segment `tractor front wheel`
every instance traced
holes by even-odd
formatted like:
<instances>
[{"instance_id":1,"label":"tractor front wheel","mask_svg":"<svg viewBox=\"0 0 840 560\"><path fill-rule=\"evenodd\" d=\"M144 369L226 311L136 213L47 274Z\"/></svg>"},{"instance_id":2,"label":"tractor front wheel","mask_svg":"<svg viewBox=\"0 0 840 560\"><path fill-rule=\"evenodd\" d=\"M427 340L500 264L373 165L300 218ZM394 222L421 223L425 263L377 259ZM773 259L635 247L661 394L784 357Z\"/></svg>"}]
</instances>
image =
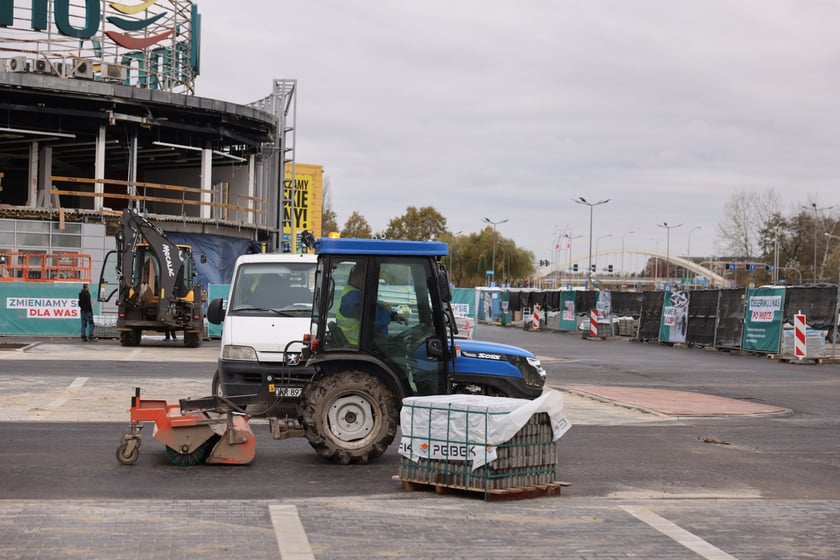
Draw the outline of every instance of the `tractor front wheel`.
<instances>
[{"instance_id":1,"label":"tractor front wheel","mask_svg":"<svg viewBox=\"0 0 840 560\"><path fill-rule=\"evenodd\" d=\"M354 370L327 374L315 380L305 389L301 403L304 431L310 444L322 458L338 464L366 464L382 455L396 436L398 416L394 395L384 383L369 373Z\"/></svg>"}]
</instances>

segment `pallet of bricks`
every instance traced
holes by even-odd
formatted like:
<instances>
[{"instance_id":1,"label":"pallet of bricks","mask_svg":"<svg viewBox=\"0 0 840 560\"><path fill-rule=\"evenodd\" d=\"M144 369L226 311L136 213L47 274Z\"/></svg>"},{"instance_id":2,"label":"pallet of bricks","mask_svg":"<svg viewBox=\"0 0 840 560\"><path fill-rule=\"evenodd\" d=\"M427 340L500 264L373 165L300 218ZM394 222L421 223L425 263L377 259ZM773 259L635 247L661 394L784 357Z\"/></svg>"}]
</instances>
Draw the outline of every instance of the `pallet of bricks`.
<instances>
[{"instance_id":1,"label":"pallet of bricks","mask_svg":"<svg viewBox=\"0 0 840 560\"><path fill-rule=\"evenodd\" d=\"M554 494L567 484L557 480L557 441L571 426L562 411L562 395L556 391L550 391L533 401L473 395L445 395L425 397L411 397L404 400L401 415L402 439L400 445L401 461L399 478L406 489L416 485L483 493L486 499L493 496L522 496Z\"/></svg>"}]
</instances>

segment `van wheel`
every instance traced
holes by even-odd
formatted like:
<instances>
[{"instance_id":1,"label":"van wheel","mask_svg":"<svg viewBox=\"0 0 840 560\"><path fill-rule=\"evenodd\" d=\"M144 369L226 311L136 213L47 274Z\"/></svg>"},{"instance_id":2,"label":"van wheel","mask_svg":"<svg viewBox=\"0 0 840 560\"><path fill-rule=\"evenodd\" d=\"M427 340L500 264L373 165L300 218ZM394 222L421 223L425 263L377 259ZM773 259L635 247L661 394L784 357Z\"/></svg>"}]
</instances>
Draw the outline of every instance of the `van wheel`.
<instances>
[{"instance_id":1,"label":"van wheel","mask_svg":"<svg viewBox=\"0 0 840 560\"><path fill-rule=\"evenodd\" d=\"M382 455L395 438L398 419L394 396L381 380L365 372L353 370L323 375L309 384L302 395L301 404L304 432L310 444L322 458L338 464L366 464Z\"/></svg>"},{"instance_id":2,"label":"van wheel","mask_svg":"<svg viewBox=\"0 0 840 560\"><path fill-rule=\"evenodd\" d=\"M212 379L211 386L211 395L216 396L225 396L222 388L219 370L217 369L214 374Z\"/></svg>"}]
</instances>

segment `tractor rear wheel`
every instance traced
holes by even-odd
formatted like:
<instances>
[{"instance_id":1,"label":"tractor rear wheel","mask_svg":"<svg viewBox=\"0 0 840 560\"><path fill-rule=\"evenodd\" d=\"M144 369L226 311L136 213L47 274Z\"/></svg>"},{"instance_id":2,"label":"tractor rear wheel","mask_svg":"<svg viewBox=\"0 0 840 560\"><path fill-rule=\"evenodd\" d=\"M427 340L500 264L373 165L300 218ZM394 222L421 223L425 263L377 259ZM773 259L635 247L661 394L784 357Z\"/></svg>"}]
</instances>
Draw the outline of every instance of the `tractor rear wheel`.
<instances>
[{"instance_id":1,"label":"tractor rear wheel","mask_svg":"<svg viewBox=\"0 0 840 560\"><path fill-rule=\"evenodd\" d=\"M304 391L301 401L304 431L310 444L322 458L338 464L366 464L382 455L395 438L398 420L398 414L394 396L384 383L372 375L362 371L352 370L323 375L311 383Z\"/></svg>"}]
</instances>

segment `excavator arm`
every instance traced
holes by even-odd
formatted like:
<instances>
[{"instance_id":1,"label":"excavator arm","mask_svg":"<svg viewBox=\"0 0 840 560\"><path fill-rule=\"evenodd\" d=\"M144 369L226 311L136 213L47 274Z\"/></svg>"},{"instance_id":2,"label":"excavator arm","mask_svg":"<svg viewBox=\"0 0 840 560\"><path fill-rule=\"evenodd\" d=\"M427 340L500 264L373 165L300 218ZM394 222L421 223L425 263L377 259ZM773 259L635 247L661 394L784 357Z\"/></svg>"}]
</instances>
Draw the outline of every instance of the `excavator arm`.
<instances>
[{"instance_id":1,"label":"excavator arm","mask_svg":"<svg viewBox=\"0 0 840 560\"><path fill-rule=\"evenodd\" d=\"M135 210L127 209L123 212L120 222L120 228L116 235L119 267L118 274L125 283L124 288L138 286L140 279L135 277L136 271L134 264L137 255L138 247L145 242L157 258L161 268L159 279L160 299L172 299L178 297L183 297L187 294L180 293L184 283L183 272L184 264L181 257L179 247L168 239L163 231L146 218L140 215Z\"/></svg>"}]
</instances>

